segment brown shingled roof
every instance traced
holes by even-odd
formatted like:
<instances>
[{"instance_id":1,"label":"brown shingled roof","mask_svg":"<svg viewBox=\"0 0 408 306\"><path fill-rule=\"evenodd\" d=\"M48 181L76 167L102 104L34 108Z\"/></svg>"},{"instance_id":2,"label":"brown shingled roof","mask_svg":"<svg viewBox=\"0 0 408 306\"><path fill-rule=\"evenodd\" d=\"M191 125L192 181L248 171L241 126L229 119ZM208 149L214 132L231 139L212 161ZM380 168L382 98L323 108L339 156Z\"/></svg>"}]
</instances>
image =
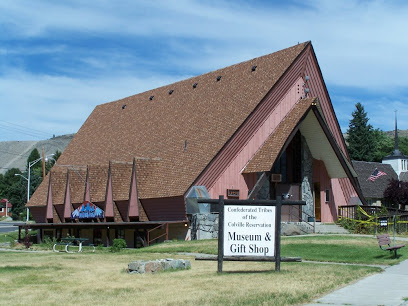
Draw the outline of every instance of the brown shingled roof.
<instances>
[{"instance_id":1,"label":"brown shingled roof","mask_svg":"<svg viewBox=\"0 0 408 306\"><path fill-rule=\"evenodd\" d=\"M67 179L67 169L56 168L52 171L51 176L51 180L52 196L53 204L64 204L66 187Z\"/></svg>"},{"instance_id":2,"label":"brown shingled roof","mask_svg":"<svg viewBox=\"0 0 408 306\"><path fill-rule=\"evenodd\" d=\"M72 204L77 203L82 204L84 200L85 188L87 171L86 167L69 167L69 178L70 184L71 202Z\"/></svg>"},{"instance_id":3,"label":"brown shingled roof","mask_svg":"<svg viewBox=\"0 0 408 306\"><path fill-rule=\"evenodd\" d=\"M183 195L186 190L236 131L297 58L311 43L305 42L277 52L182 81L109 103L97 106L70 143L57 162L61 165L73 165L108 164L110 160L128 161L129 165L115 166L112 173L117 178L112 180L115 199L128 199L132 162L135 155L150 158L159 157L161 161L137 162L136 176L143 184L138 185L141 198L169 197ZM121 179L127 181L119 184L115 179ZM255 71L251 71L253 66L257 66Z\"/></svg>"},{"instance_id":4,"label":"brown shingled roof","mask_svg":"<svg viewBox=\"0 0 408 306\"><path fill-rule=\"evenodd\" d=\"M90 186L90 194L91 202L104 202L106 193L108 174L108 164L104 165L88 165L88 178Z\"/></svg>"},{"instance_id":5,"label":"brown shingled roof","mask_svg":"<svg viewBox=\"0 0 408 306\"><path fill-rule=\"evenodd\" d=\"M133 164L132 162L128 163L120 162L112 162L111 165L112 187L113 193L113 201L129 200L129 195L131 179Z\"/></svg>"},{"instance_id":6,"label":"brown shingled roof","mask_svg":"<svg viewBox=\"0 0 408 306\"><path fill-rule=\"evenodd\" d=\"M50 173L49 173L37 189L35 193L31 196L29 204L26 206L45 206L47 202L48 196L48 190L50 178Z\"/></svg>"}]
</instances>

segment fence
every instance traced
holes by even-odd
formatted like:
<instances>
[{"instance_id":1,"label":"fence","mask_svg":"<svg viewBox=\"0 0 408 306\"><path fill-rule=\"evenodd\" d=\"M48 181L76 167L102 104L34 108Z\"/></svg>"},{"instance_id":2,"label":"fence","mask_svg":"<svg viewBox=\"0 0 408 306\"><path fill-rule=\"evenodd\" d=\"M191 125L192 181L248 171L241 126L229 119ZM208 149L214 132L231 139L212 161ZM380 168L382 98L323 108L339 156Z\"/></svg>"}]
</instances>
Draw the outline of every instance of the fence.
<instances>
[{"instance_id":1,"label":"fence","mask_svg":"<svg viewBox=\"0 0 408 306\"><path fill-rule=\"evenodd\" d=\"M386 207L355 205L348 206L339 206L338 217L339 215L339 220L351 220L361 229L371 229L371 231L376 233L380 231L393 231L395 222L395 230L399 233L408 231L408 213L407 211Z\"/></svg>"}]
</instances>

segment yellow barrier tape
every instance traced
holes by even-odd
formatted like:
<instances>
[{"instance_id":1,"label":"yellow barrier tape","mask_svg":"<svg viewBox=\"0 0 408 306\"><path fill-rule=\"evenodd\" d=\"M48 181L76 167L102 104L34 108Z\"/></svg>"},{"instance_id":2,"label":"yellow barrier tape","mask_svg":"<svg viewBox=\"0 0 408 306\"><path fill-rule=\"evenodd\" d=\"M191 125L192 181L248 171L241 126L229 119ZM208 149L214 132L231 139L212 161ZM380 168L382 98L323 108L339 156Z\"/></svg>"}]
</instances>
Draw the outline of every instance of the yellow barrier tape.
<instances>
[{"instance_id":1,"label":"yellow barrier tape","mask_svg":"<svg viewBox=\"0 0 408 306\"><path fill-rule=\"evenodd\" d=\"M362 206L358 206L358 210L364 215L370 219L374 218L374 217L367 214L368 213L364 211L361 207Z\"/></svg>"},{"instance_id":2,"label":"yellow barrier tape","mask_svg":"<svg viewBox=\"0 0 408 306\"><path fill-rule=\"evenodd\" d=\"M369 220L361 220L349 218L340 216L338 219L340 220L343 219L351 220L355 222L361 223L365 223L374 225L378 225L379 227L380 223L378 222L377 222ZM408 221L399 221L395 222L398 224L408 224ZM387 222L387 225L393 225L393 222ZM375 217L371 218L369 219L375 219L373 218Z\"/></svg>"}]
</instances>

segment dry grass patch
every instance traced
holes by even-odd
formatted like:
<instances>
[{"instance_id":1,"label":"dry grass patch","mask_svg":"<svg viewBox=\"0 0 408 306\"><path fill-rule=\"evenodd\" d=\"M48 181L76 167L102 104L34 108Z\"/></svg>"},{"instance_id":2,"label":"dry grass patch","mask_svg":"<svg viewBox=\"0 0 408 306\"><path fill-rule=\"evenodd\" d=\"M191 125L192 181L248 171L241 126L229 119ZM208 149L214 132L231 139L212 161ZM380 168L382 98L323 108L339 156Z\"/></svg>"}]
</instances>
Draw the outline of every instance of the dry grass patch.
<instances>
[{"instance_id":1,"label":"dry grass patch","mask_svg":"<svg viewBox=\"0 0 408 306\"><path fill-rule=\"evenodd\" d=\"M136 304L141 305L187 305L191 304L210 305L218 304L233 305L268 304L281 305L305 303L333 289L372 273L379 272L377 268L346 266L321 265L302 263L282 263L280 273L273 272L274 263L243 262L224 262L225 273L220 275L216 273L218 263L209 261L194 261L193 257L164 254L137 253L133 254L123 253L68 254L60 253L12 253L2 252L1 256L0 269L1 303L7 305L65 305L69 304L126 305ZM130 261L141 259L148 260L168 257L189 259L193 262L191 270L144 275L129 274L124 271Z\"/></svg>"}]
</instances>

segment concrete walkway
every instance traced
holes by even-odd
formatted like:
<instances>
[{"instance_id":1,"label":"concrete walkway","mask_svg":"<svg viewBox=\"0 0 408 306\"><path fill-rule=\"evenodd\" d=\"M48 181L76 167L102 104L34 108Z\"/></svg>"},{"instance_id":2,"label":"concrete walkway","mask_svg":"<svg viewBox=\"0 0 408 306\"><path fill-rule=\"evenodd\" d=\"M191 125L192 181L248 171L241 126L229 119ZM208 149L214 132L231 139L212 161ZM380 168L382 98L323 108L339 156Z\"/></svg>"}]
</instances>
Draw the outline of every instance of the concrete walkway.
<instances>
[{"instance_id":1,"label":"concrete walkway","mask_svg":"<svg viewBox=\"0 0 408 306\"><path fill-rule=\"evenodd\" d=\"M387 267L382 273L370 276L350 285L335 291L315 301L314 304L308 304L317 306L328 305L397 305L408 305L408 260L406 260L395 266Z\"/></svg>"}]
</instances>

